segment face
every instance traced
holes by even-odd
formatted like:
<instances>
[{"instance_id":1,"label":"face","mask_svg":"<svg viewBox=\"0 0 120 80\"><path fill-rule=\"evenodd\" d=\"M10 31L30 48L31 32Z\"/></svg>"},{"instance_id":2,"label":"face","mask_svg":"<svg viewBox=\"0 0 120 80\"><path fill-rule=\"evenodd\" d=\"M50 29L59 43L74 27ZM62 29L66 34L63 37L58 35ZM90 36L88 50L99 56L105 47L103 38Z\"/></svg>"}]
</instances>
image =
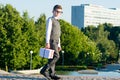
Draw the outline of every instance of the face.
<instances>
[{"instance_id":1,"label":"face","mask_svg":"<svg viewBox=\"0 0 120 80\"><path fill-rule=\"evenodd\" d=\"M56 17L58 17L63 13L62 10L63 9L57 9L53 11L53 15Z\"/></svg>"}]
</instances>

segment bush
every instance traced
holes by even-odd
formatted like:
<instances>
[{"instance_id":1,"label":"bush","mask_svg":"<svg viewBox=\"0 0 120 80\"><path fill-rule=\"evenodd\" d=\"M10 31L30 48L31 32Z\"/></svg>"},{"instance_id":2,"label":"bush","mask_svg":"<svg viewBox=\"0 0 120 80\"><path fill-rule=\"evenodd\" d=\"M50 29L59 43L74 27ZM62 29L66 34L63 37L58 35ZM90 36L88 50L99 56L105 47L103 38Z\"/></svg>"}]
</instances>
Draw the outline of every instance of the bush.
<instances>
[{"instance_id":1,"label":"bush","mask_svg":"<svg viewBox=\"0 0 120 80\"><path fill-rule=\"evenodd\" d=\"M80 70L87 69L87 66L56 66L56 70L59 71L75 71Z\"/></svg>"}]
</instances>

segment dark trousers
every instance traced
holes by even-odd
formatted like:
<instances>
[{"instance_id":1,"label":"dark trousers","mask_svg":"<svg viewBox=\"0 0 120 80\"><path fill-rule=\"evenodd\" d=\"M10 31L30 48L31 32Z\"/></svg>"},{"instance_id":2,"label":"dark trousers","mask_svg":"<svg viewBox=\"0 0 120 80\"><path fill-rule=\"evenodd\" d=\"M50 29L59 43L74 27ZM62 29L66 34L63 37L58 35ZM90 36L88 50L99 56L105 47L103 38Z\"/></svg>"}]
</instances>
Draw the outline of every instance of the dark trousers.
<instances>
[{"instance_id":1,"label":"dark trousers","mask_svg":"<svg viewBox=\"0 0 120 80\"><path fill-rule=\"evenodd\" d=\"M53 59L48 59L48 63L43 67L40 73L44 74L42 73L47 72L49 71L50 75L53 76L54 76L55 72L55 65L58 60L60 56L59 57L58 44L58 40L50 40L50 48L56 51L54 53Z\"/></svg>"}]
</instances>

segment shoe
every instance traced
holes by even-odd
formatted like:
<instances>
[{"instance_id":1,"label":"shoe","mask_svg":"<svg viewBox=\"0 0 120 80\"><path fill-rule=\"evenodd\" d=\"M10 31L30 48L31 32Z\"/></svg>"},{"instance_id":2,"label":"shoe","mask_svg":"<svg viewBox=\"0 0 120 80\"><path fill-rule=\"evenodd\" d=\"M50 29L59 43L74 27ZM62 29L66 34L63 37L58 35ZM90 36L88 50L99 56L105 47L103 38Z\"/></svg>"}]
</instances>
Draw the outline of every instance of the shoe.
<instances>
[{"instance_id":1,"label":"shoe","mask_svg":"<svg viewBox=\"0 0 120 80\"><path fill-rule=\"evenodd\" d=\"M62 79L61 78L55 75L53 76L50 75L51 79L56 79L54 80L58 79Z\"/></svg>"},{"instance_id":2,"label":"shoe","mask_svg":"<svg viewBox=\"0 0 120 80\"><path fill-rule=\"evenodd\" d=\"M42 72L40 72L42 75L48 79L46 80L52 80L48 73L48 72L41 73Z\"/></svg>"}]
</instances>

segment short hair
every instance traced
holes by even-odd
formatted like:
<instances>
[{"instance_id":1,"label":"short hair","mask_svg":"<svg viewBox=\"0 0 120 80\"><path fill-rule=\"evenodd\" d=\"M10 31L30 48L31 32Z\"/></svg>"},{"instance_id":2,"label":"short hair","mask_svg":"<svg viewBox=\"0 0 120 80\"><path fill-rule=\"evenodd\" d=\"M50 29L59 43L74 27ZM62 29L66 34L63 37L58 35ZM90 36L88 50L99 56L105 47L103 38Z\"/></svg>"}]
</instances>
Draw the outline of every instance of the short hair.
<instances>
[{"instance_id":1,"label":"short hair","mask_svg":"<svg viewBox=\"0 0 120 80\"><path fill-rule=\"evenodd\" d=\"M53 11L55 11L57 9L62 9L62 6L60 5L56 5L53 7Z\"/></svg>"}]
</instances>

